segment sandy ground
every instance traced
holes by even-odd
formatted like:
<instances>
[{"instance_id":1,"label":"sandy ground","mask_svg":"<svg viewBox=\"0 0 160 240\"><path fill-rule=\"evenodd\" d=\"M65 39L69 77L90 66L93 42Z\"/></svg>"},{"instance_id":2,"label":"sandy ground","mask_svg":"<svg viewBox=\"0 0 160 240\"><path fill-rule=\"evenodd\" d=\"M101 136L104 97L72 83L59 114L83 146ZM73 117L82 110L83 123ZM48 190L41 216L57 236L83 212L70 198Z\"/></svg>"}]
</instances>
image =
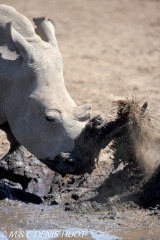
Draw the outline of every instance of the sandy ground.
<instances>
[{"instance_id":1,"label":"sandy ground","mask_svg":"<svg viewBox=\"0 0 160 240\"><path fill-rule=\"evenodd\" d=\"M160 44L159 40L160 34L160 1L152 0L136 0L132 1L126 0L115 0L111 1L107 0L84 0L80 1L76 0L46 0L30 0L26 1L10 0L0 1L0 3L11 5L30 19L37 16L47 16L54 20L56 24L58 42L64 61L64 67L65 83L70 94L78 105L85 103L92 103L93 116L99 114L107 118L111 111L111 102L116 99L130 97L135 93L137 99L142 100L146 95L151 94L147 100L154 113L158 112L160 104L160 94L159 90L160 72ZM0 131L0 157L8 150L8 144L3 133Z\"/></svg>"}]
</instances>

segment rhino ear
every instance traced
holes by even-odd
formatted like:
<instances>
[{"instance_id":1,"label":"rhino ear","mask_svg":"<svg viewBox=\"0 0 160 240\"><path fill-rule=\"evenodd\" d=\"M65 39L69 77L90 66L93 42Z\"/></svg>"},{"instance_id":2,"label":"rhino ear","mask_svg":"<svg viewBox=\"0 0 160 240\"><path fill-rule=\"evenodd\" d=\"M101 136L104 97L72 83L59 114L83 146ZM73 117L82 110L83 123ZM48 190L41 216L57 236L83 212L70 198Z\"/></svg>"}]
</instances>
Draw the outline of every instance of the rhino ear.
<instances>
[{"instance_id":1,"label":"rhino ear","mask_svg":"<svg viewBox=\"0 0 160 240\"><path fill-rule=\"evenodd\" d=\"M40 18L33 18L33 20L37 28L36 27L35 31L42 39L43 40L47 42L49 42L54 46L58 48L58 46L55 34L55 25L53 21L49 19L47 20L46 18L42 17Z\"/></svg>"},{"instance_id":2,"label":"rhino ear","mask_svg":"<svg viewBox=\"0 0 160 240\"><path fill-rule=\"evenodd\" d=\"M90 119L91 115L91 106L90 104L86 104L84 105L78 106L75 112L75 115L79 120L80 121L82 122Z\"/></svg>"},{"instance_id":3,"label":"rhino ear","mask_svg":"<svg viewBox=\"0 0 160 240\"><path fill-rule=\"evenodd\" d=\"M11 42L11 39L18 50L22 58L26 58L27 57L31 58L33 55L33 45L27 42L25 38L12 27L12 23L8 23L6 27L7 37L8 41Z\"/></svg>"}]
</instances>

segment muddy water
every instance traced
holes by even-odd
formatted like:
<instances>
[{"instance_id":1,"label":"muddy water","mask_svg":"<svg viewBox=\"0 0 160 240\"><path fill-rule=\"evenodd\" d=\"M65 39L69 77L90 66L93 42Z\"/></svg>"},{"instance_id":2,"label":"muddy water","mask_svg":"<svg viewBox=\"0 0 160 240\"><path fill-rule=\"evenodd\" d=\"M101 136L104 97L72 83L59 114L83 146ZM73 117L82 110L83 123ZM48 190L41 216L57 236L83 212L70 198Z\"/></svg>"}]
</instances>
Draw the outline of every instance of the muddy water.
<instances>
[{"instance_id":1,"label":"muddy water","mask_svg":"<svg viewBox=\"0 0 160 240\"><path fill-rule=\"evenodd\" d=\"M101 212L92 214L76 214L65 212L63 206L51 206L26 204L9 200L8 201L0 202L0 240L41 240L39 239L46 240L64 240L68 239L75 240L123 240L140 240L141 238L148 239L148 238L153 239L153 238L160 239L160 224L158 216L154 217L141 213L136 210L131 216L131 211L127 213L127 210L124 216L122 212L118 214L118 218L114 219L112 216L108 218L106 214Z\"/></svg>"},{"instance_id":2,"label":"muddy water","mask_svg":"<svg viewBox=\"0 0 160 240\"><path fill-rule=\"evenodd\" d=\"M120 237L120 239L131 240L139 240L143 238L144 239L153 239L153 238L157 240L159 239L160 240L160 229L156 228L155 229L153 225L148 226L150 227L145 228L133 229L129 229L124 231L120 233L115 234L115 235Z\"/></svg>"},{"instance_id":3,"label":"muddy water","mask_svg":"<svg viewBox=\"0 0 160 240\"><path fill-rule=\"evenodd\" d=\"M14 240L18 239L25 240L37 240L41 239L46 240L54 240L52 239L59 240L69 239L73 240L77 239L78 240L93 240L91 239L100 240L114 240L123 239L115 236L108 233L109 234L99 231L89 230L89 231L85 229L67 229L62 231L57 229L52 230L54 229L34 230L28 230L26 231L23 229L10 228L8 232L0 232L0 239L3 240L8 240L12 239Z\"/></svg>"},{"instance_id":4,"label":"muddy water","mask_svg":"<svg viewBox=\"0 0 160 240\"><path fill-rule=\"evenodd\" d=\"M110 240L121 239L119 236L118 238L114 235L104 231L104 221L96 221L98 220L96 215L78 215L68 213L64 211L63 207L48 206L44 206L32 205L33 204L26 205L22 203L17 203L10 201L4 203L0 208L0 240L15 240L19 239L24 240L54 240L52 239L61 240L67 239L76 240L89 240L93 239L98 240Z\"/></svg>"},{"instance_id":5,"label":"muddy water","mask_svg":"<svg viewBox=\"0 0 160 240\"><path fill-rule=\"evenodd\" d=\"M120 240L124 239L129 240L136 240L144 238L148 238L153 239L153 237L157 239L160 237L160 231L159 229L149 228L134 229L129 229L126 231L119 233L111 234L101 231L97 231L78 228L70 228L61 230L59 229L34 229L26 230L22 228L18 228L10 225L9 227L9 224L4 232L4 230L0 232L0 239L3 240L17 239L26 240L37 240L41 239L46 240L54 240L52 239L61 240L67 239L76 240L74 239L81 240L93 240L91 239L100 240Z\"/></svg>"}]
</instances>

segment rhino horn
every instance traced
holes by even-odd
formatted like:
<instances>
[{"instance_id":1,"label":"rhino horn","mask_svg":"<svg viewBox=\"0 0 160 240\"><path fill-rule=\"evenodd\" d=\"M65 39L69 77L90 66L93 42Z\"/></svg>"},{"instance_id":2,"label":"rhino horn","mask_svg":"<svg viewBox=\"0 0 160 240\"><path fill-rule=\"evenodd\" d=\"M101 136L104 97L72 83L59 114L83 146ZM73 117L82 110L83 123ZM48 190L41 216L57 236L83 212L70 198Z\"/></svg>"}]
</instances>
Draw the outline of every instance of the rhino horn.
<instances>
[{"instance_id":1,"label":"rhino horn","mask_svg":"<svg viewBox=\"0 0 160 240\"><path fill-rule=\"evenodd\" d=\"M18 50L20 55L21 55L22 58L27 58L25 57L31 58L33 55L33 48L32 44L28 43L30 42L27 42L25 38L12 27L12 23L10 22L6 24L6 28L7 40L9 42L13 42L15 46Z\"/></svg>"},{"instance_id":2,"label":"rhino horn","mask_svg":"<svg viewBox=\"0 0 160 240\"><path fill-rule=\"evenodd\" d=\"M53 21L49 19L47 19L43 17L39 18L33 18L33 20L37 28L36 27L35 31L41 38L43 40L47 42L49 42L53 45L58 48L58 46L55 34L55 25Z\"/></svg>"},{"instance_id":3,"label":"rhino horn","mask_svg":"<svg viewBox=\"0 0 160 240\"><path fill-rule=\"evenodd\" d=\"M90 119L91 115L91 105L89 104L83 104L85 105L78 106L75 112L75 115L79 120L80 121L82 122L87 120Z\"/></svg>"}]
</instances>

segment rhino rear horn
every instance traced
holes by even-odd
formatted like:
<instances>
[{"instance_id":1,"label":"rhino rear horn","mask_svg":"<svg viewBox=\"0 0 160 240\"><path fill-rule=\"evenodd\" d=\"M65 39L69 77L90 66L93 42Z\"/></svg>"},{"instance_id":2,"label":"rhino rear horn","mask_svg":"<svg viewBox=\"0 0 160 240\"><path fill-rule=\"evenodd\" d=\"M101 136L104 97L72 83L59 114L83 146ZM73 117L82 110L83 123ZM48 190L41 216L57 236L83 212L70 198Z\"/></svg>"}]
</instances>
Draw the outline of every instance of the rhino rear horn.
<instances>
[{"instance_id":1,"label":"rhino rear horn","mask_svg":"<svg viewBox=\"0 0 160 240\"><path fill-rule=\"evenodd\" d=\"M43 40L47 42L49 42L54 46L58 48L58 46L55 34L55 25L53 21L49 19L47 19L43 17L39 18L33 18L33 20L37 28L36 27L35 31L41 38Z\"/></svg>"},{"instance_id":2,"label":"rhino rear horn","mask_svg":"<svg viewBox=\"0 0 160 240\"><path fill-rule=\"evenodd\" d=\"M33 47L34 49L33 45L26 41L26 39L18 32L12 27L12 23L10 22L6 24L6 31L7 37L7 41L10 42L12 41L18 50L22 58L31 58L33 55Z\"/></svg>"},{"instance_id":3,"label":"rhino rear horn","mask_svg":"<svg viewBox=\"0 0 160 240\"><path fill-rule=\"evenodd\" d=\"M75 115L79 120L80 121L82 122L90 119L91 115L91 106L90 104L86 104L84 105L78 106L75 112Z\"/></svg>"}]
</instances>

